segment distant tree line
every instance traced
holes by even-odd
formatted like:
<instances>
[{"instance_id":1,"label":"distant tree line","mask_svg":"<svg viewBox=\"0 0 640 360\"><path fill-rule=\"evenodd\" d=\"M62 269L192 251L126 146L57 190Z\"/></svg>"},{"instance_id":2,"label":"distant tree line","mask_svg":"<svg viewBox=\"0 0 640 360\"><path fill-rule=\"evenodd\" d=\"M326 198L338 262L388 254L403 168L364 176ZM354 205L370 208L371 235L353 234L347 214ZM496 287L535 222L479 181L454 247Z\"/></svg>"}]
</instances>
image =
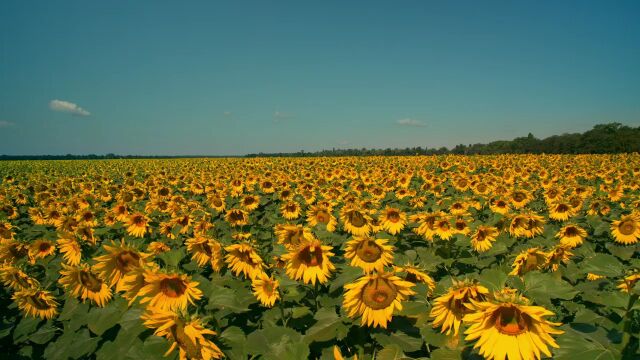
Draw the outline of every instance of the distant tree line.
<instances>
[{"instance_id":1,"label":"distant tree line","mask_svg":"<svg viewBox=\"0 0 640 360\"><path fill-rule=\"evenodd\" d=\"M463 144L457 145L451 149L444 147L439 148L419 147L376 149L333 149L314 152L276 153L268 153L248 154L247 157L293 157L328 156L367 156L371 155L384 156L425 155L460 154L521 154L525 153L538 154L544 153L551 154L595 154L640 152L640 127L631 127L616 123L594 125L593 129L580 133L568 133L548 137L540 140L530 133L525 137L519 137L509 141L494 141L487 144L476 143L467 145Z\"/></svg>"},{"instance_id":2,"label":"distant tree line","mask_svg":"<svg viewBox=\"0 0 640 360\"><path fill-rule=\"evenodd\" d=\"M592 129L582 133L574 133L551 136L540 140L530 133L525 137L519 137L509 141L494 141L487 144L460 144L450 149L443 147L438 148L418 147L375 149L336 149L307 152L303 151L290 153L267 153L247 154L246 157L302 157L325 156L389 156L422 155L467 154L504 154L508 153L519 154L525 153L538 154L542 153L553 154L595 154L640 152L640 127L632 127L623 125L619 123L597 124ZM152 156L144 155L118 155L110 153L103 155L90 154L86 155L0 155L0 160L65 160L88 159L152 159L175 158L206 158L229 157L234 156L184 155L177 156L163 155Z\"/></svg>"}]
</instances>

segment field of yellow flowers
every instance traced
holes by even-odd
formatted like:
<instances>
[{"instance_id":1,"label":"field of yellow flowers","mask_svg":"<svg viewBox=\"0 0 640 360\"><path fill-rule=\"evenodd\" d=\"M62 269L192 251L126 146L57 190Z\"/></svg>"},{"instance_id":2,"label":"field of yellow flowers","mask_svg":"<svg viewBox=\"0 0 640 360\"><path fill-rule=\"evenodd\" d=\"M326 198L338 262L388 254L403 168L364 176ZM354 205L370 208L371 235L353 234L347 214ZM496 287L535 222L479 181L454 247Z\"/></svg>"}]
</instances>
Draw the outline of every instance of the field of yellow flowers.
<instances>
[{"instance_id":1,"label":"field of yellow flowers","mask_svg":"<svg viewBox=\"0 0 640 360\"><path fill-rule=\"evenodd\" d=\"M12 358L183 359L471 359L638 359L640 324L640 154L616 155L541 155L211 159L72 161L0 161L0 350Z\"/></svg>"}]
</instances>

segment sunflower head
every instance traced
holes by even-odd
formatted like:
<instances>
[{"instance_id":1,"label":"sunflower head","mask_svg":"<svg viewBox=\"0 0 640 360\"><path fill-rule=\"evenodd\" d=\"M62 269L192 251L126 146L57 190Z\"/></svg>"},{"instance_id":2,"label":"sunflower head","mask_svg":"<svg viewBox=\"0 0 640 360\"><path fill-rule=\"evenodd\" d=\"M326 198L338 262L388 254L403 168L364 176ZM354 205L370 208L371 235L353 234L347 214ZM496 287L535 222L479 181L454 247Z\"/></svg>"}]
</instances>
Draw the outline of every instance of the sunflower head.
<instances>
[{"instance_id":1,"label":"sunflower head","mask_svg":"<svg viewBox=\"0 0 640 360\"><path fill-rule=\"evenodd\" d=\"M488 289L481 285L474 280L465 279L461 281L454 280L452 286L448 289L447 293L436 298L429 317L433 318L433 328L440 327L442 332L448 335L453 331L454 336L457 336L462 320L463 316L471 312L468 306L472 300L476 300L480 301L485 299L489 293Z\"/></svg>"},{"instance_id":2,"label":"sunflower head","mask_svg":"<svg viewBox=\"0 0 640 360\"><path fill-rule=\"evenodd\" d=\"M376 274L366 275L357 280L353 283L345 285L345 291L343 304L347 310L349 317L362 316L361 323L363 325L386 328L388 323L392 318L393 312L402 308L401 302L415 293L411 288L415 285L403 280L392 273L374 273Z\"/></svg>"},{"instance_id":3,"label":"sunflower head","mask_svg":"<svg viewBox=\"0 0 640 360\"><path fill-rule=\"evenodd\" d=\"M328 281L328 279L335 267L329 258L334 255L331 251L333 247L324 245L317 239L312 239L302 243L295 249L293 249L283 256L283 259L287 261L286 272L289 277L295 280L303 280L305 284L311 283L314 284L318 281L322 284Z\"/></svg>"},{"instance_id":4,"label":"sunflower head","mask_svg":"<svg viewBox=\"0 0 640 360\"><path fill-rule=\"evenodd\" d=\"M17 303L19 308L29 316L34 317L38 317L44 319L51 319L58 313L57 308L58 304L51 292L37 288L32 288L28 289L24 289L16 291L11 298Z\"/></svg>"},{"instance_id":5,"label":"sunflower head","mask_svg":"<svg viewBox=\"0 0 640 360\"><path fill-rule=\"evenodd\" d=\"M346 245L345 256L347 259L351 259L351 265L359 267L363 269L366 274L374 271L383 271L385 266L389 265L393 260L393 246L387 244L388 240L384 239L376 239L366 236L362 237L356 237L348 242Z\"/></svg>"},{"instance_id":6,"label":"sunflower head","mask_svg":"<svg viewBox=\"0 0 640 360\"><path fill-rule=\"evenodd\" d=\"M150 270L145 272L144 277L145 284L139 291L138 296L142 296L141 304L147 303L151 307L156 307L167 310L171 310L178 309L185 310L189 303L193 304L202 297L202 292L197 288L198 282L192 281L188 275L182 274L169 274Z\"/></svg>"},{"instance_id":7,"label":"sunflower head","mask_svg":"<svg viewBox=\"0 0 640 360\"><path fill-rule=\"evenodd\" d=\"M253 292L256 297L261 303L264 307L272 307L276 301L280 298L278 287L279 287L279 282L272 277L270 277L264 273L262 273L252 280L252 286Z\"/></svg>"}]
</instances>

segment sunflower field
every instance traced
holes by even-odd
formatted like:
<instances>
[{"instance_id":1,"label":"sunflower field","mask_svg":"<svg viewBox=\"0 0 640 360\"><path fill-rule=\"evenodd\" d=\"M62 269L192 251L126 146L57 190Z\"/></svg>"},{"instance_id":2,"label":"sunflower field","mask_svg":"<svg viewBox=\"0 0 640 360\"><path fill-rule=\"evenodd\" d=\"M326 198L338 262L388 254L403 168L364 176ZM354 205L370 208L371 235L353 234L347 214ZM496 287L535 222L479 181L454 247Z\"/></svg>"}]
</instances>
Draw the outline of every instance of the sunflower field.
<instances>
[{"instance_id":1,"label":"sunflower field","mask_svg":"<svg viewBox=\"0 0 640 360\"><path fill-rule=\"evenodd\" d=\"M638 359L640 324L640 154L614 155L540 155L205 159L70 161L0 161L0 349L7 358L81 359L382 359Z\"/></svg>"}]
</instances>

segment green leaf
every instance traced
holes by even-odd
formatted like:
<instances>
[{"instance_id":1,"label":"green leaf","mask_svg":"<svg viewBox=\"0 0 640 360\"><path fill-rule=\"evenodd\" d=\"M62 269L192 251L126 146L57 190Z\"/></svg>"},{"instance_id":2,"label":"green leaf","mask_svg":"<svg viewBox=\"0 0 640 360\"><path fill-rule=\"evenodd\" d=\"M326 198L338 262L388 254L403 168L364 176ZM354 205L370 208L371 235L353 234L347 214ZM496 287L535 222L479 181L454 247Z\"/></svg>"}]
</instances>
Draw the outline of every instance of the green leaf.
<instances>
[{"instance_id":1,"label":"green leaf","mask_svg":"<svg viewBox=\"0 0 640 360\"><path fill-rule=\"evenodd\" d=\"M209 301L206 307L207 309L226 310L235 313L241 313L249 310L249 305L255 303L256 301L253 295L245 289L239 291L219 286L213 285L213 290L209 297Z\"/></svg>"},{"instance_id":2,"label":"green leaf","mask_svg":"<svg viewBox=\"0 0 640 360\"><path fill-rule=\"evenodd\" d=\"M617 277L624 273L624 267L618 258L612 255L601 253L597 253L592 257L584 259L579 265L579 266L584 274L588 273L592 273L609 277Z\"/></svg>"},{"instance_id":3,"label":"green leaf","mask_svg":"<svg viewBox=\"0 0 640 360\"><path fill-rule=\"evenodd\" d=\"M348 266L343 268L341 273L337 275L335 279L330 282L329 292L332 293L337 290L342 289L346 284L354 281L362 275L362 270L359 268Z\"/></svg>"},{"instance_id":4,"label":"green leaf","mask_svg":"<svg viewBox=\"0 0 640 360\"><path fill-rule=\"evenodd\" d=\"M185 248L179 248L165 252L156 256L158 258L162 259L167 266L177 268L182 260L186 255Z\"/></svg>"},{"instance_id":5,"label":"green leaf","mask_svg":"<svg viewBox=\"0 0 640 360\"><path fill-rule=\"evenodd\" d=\"M306 306L301 306L297 307L294 307L291 312L291 316L295 319L303 317L309 314L311 314L310 308Z\"/></svg>"},{"instance_id":6,"label":"green leaf","mask_svg":"<svg viewBox=\"0 0 640 360\"><path fill-rule=\"evenodd\" d=\"M50 341L55 335L58 329L53 326L49 320L45 325L40 327L37 331L29 336L29 341L38 344L44 344Z\"/></svg>"},{"instance_id":7,"label":"green leaf","mask_svg":"<svg viewBox=\"0 0 640 360\"><path fill-rule=\"evenodd\" d=\"M304 336L304 340L308 343L314 342L321 342L330 340L336 338L340 340L346 336L348 329L340 318L332 308L320 308L313 318L318 321L308 329L307 329Z\"/></svg>"},{"instance_id":8,"label":"green leaf","mask_svg":"<svg viewBox=\"0 0 640 360\"><path fill-rule=\"evenodd\" d=\"M390 344L378 352L376 354L375 360L396 360L405 359L406 357L400 346L396 344Z\"/></svg>"},{"instance_id":9,"label":"green leaf","mask_svg":"<svg viewBox=\"0 0 640 360\"><path fill-rule=\"evenodd\" d=\"M35 332L39 325L42 321L42 319L29 317L28 316L22 318L16 327L13 335L14 343L19 343L27 340L31 334Z\"/></svg>"},{"instance_id":10,"label":"green leaf","mask_svg":"<svg viewBox=\"0 0 640 360\"><path fill-rule=\"evenodd\" d=\"M241 328L235 326L231 326L226 329L221 333L219 337L221 342L230 348L230 350L225 351L228 357L233 358L241 359L245 359L249 356L246 350L246 345L247 339L244 333Z\"/></svg>"},{"instance_id":11,"label":"green leaf","mask_svg":"<svg viewBox=\"0 0 640 360\"><path fill-rule=\"evenodd\" d=\"M485 270L478 276L478 280L480 284L486 287L491 291L501 290L504 286L509 275L504 271L500 269L495 268Z\"/></svg>"},{"instance_id":12,"label":"green leaf","mask_svg":"<svg viewBox=\"0 0 640 360\"><path fill-rule=\"evenodd\" d=\"M90 310L87 319L88 328L96 335L102 335L107 330L119 323L122 316L127 310L127 302L122 298L118 298L117 300L113 301L103 308L96 307Z\"/></svg>"},{"instance_id":13,"label":"green leaf","mask_svg":"<svg viewBox=\"0 0 640 360\"><path fill-rule=\"evenodd\" d=\"M71 358L75 359L80 358L87 354L93 353L97 347L100 339L99 337L91 337L89 332L87 329L83 329L78 332L66 332L59 337L55 342L49 344L45 350L44 354L47 359L55 360L59 359L64 360Z\"/></svg>"},{"instance_id":14,"label":"green leaf","mask_svg":"<svg viewBox=\"0 0 640 360\"><path fill-rule=\"evenodd\" d=\"M249 353L253 355L262 355L265 360L300 359L306 359L309 355L309 348L301 335L292 329L281 327L265 327L264 329L256 331L248 335L246 348Z\"/></svg>"},{"instance_id":15,"label":"green leaf","mask_svg":"<svg viewBox=\"0 0 640 360\"><path fill-rule=\"evenodd\" d=\"M459 360L463 359L461 351L456 349L440 348L431 352L431 357L429 357L433 360Z\"/></svg>"},{"instance_id":16,"label":"green leaf","mask_svg":"<svg viewBox=\"0 0 640 360\"><path fill-rule=\"evenodd\" d=\"M375 333L374 337L379 344L386 347L387 346L395 344L400 346L401 350L405 352L411 352L419 350L421 348L424 341L420 338L413 337L406 334L402 332L394 332L389 335L382 333Z\"/></svg>"},{"instance_id":17,"label":"green leaf","mask_svg":"<svg viewBox=\"0 0 640 360\"><path fill-rule=\"evenodd\" d=\"M533 271L524 275L523 280L524 288L521 289L527 297L531 298L534 303L543 304L547 306L552 306L550 299L556 299L571 300L580 292L574 289L569 283L550 274L537 272Z\"/></svg>"},{"instance_id":18,"label":"green leaf","mask_svg":"<svg viewBox=\"0 0 640 360\"><path fill-rule=\"evenodd\" d=\"M606 347L593 339L589 334L577 331L566 325L560 328L566 332L556 338L560 349L554 349L554 359L559 360L590 359L588 360L613 360L620 359L620 355L616 350L611 347Z\"/></svg>"}]
</instances>

